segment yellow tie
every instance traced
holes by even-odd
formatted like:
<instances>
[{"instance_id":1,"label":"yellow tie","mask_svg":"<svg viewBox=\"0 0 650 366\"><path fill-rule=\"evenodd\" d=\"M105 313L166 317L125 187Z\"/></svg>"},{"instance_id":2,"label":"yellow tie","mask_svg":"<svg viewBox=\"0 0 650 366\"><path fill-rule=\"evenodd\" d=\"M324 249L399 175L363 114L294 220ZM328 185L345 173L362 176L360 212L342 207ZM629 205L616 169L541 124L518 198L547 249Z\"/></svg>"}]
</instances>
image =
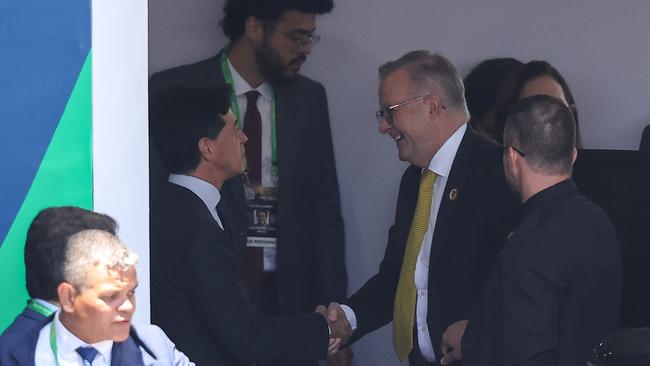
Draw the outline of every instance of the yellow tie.
<instances>
[{"instance_id":1,"label":"yellow tie","mask_svg":"<svg viewBox=\"0 0 650 366\"><path fill-rule=\"evenodd\" d=\"M415 272L416 263L429 222L432 200L432 187L437 175L426 168L421 177L417 202L406 245L394 306L393 329L393 342L400 361L405 361L413 346L413 333L414 317L416 301Z\"/></svg>"}]
</instances>

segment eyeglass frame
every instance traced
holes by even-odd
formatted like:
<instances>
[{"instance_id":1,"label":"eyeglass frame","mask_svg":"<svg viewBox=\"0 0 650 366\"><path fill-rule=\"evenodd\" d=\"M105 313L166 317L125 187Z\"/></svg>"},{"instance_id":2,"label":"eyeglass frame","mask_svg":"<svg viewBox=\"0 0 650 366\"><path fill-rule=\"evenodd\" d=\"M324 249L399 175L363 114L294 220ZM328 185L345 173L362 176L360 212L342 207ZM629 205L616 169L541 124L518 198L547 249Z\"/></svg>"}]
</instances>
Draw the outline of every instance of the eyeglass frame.
<instances>
[{"instance_id":1,"label":"eyeglass frame","mask_svg":"<svg viewBox=\"0 0 650 366\"><path fill-rule=\"evenodd\" d=\"M502 148L504 152L509 148L511 148L517 152L522 158L525 157L525 153L523 152L518 148L512 145L502 145Z\"/></svg>"},{"instance_id":2,"label":"eyeglass frame","mask_svg":"<svg viewBox=\"0 0 650 366\"><path fill-rule=\"evenodd\" d=\"M312 32L312 33L302 35L290 34L292 33L287 34L283 34L289 41L293 43L294 48L297 52L305 49L308 47L313 47L321 38L321 36L317 34Z\"/></svg>"},{"instance_id":3,"label":"eyeglass frame","mask_svg":"<svg viewBox=\"0 0 650 366\"><path fill-rule=\"evenodd\" d=\"M404 106L424 99L432 95L433 93L428 94L419 96L412 99L395 104L381 109L376 112L375 116L378 124L381 124L384 119L391 127L394 123L394 111L395 111ZM442 109L447 109L442 103L440 105Z\"/></svg>"}]
</instances>

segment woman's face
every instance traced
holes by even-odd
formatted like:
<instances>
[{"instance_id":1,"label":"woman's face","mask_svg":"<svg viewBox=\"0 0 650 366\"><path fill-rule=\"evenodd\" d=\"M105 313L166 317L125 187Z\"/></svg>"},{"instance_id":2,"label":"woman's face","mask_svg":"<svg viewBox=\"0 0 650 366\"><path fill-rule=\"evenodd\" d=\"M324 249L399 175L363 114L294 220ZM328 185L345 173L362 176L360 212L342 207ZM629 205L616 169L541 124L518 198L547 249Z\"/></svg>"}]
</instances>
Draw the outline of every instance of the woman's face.
<instances>
[{"instance_id":1,"label":"woman's face","mask_svg":"<svg viewBox=\"0 0 650 366\"><path fill-rule=\"evenodd\" d=\"M565 95L564 94L561 85L549 76L544 75L533 79L525 83L520 93L519 100L529 96L538 95L546 95L558 98L564 102L564 104L568 106Z\"/></svg>"}]
</instances>

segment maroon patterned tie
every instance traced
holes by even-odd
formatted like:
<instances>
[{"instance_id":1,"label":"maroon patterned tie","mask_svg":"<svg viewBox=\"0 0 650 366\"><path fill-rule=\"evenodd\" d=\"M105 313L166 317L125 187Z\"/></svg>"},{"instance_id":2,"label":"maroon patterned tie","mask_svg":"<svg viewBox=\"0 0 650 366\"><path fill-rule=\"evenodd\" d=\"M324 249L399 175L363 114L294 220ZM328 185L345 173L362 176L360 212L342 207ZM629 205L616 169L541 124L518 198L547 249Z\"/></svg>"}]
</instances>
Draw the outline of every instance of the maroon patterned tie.
<instances>
[{"instance_id":1,"label":"maroon patterned tie","mask_svg":"<svg viewBox=\"0 0 650 366\"><path fill-rule=\"evenodd\" d=\"M257 90L252 90L245 93L247 100L247 105L244 117L244 126L243 130L248 139L245 147L248 172L247 173L249 184L256 185L261 184L261 116L257 106L257 100L260 94ZM263 259L263 249L259 247L247 247L246 270L246 277L249 294L255 301L257 290L262 286L264 278Z\"/></svg>"},{"instance_id":2,"label":"maroon patterned tie","mask_svg":"<svg viewBox=\"0 0 650 366\"><path fill-rule=\"evenodd\" d=\"M244 117L244 126L243 131L246 135L248 139L245 147L249 182L254 185L261 184L261 133L261 116L257 106L257 100L260 93L254 89L245 93L247 100L247 105Z\"/></svg>"}]
</instances>

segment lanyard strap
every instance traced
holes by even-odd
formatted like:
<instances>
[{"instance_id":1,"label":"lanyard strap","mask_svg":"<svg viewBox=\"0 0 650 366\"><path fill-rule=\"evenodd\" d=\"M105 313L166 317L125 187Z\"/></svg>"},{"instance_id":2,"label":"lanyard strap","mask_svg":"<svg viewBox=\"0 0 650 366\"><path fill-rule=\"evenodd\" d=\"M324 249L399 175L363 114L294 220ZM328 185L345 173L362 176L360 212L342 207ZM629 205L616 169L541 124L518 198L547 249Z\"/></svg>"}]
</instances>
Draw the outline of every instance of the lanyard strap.
<instances>
[{"instance_id":1,"label":"lanyard strap","mask_svg":"<svg viewBox=\"0 0 650 366\"><path fill-rule=\"evenodd\" d=\"M55 328L54 323L55 321L54 318L50 324L50 345L56 365L59 366L57 340Z\"/></svg>"},{"instance_id":2,"label":"lanyard strap","mask_svg":"<svg viewBox=\"0 0 650 366\"><path fill-rule=\"evenodd\" d=\"M242 116L241 116L237 100L236 93L234 89L234 84L227 57L228 47L227 46L221 50L221 60L220 65L224 80L231 88L231 107L237 119L237 125L241 127ZM273 93L273 98L271 102L271 135L272 157L272 174L277 174L278 167L277 160L277 142L276 127L277 119L276 112L275 93Z\"/></svg>"},{"instance_id":3,"label":"lanyard strap","mask_svg":"<svg viewBox=\"0 0 650 366\"><path fill-rule=\"evenodd\" d=\"M37 313L46 317L49 317L53 313L55 312L44 305L32 299L31 298L28 302L27 308Z\"/></svg>"}]
</instances>

